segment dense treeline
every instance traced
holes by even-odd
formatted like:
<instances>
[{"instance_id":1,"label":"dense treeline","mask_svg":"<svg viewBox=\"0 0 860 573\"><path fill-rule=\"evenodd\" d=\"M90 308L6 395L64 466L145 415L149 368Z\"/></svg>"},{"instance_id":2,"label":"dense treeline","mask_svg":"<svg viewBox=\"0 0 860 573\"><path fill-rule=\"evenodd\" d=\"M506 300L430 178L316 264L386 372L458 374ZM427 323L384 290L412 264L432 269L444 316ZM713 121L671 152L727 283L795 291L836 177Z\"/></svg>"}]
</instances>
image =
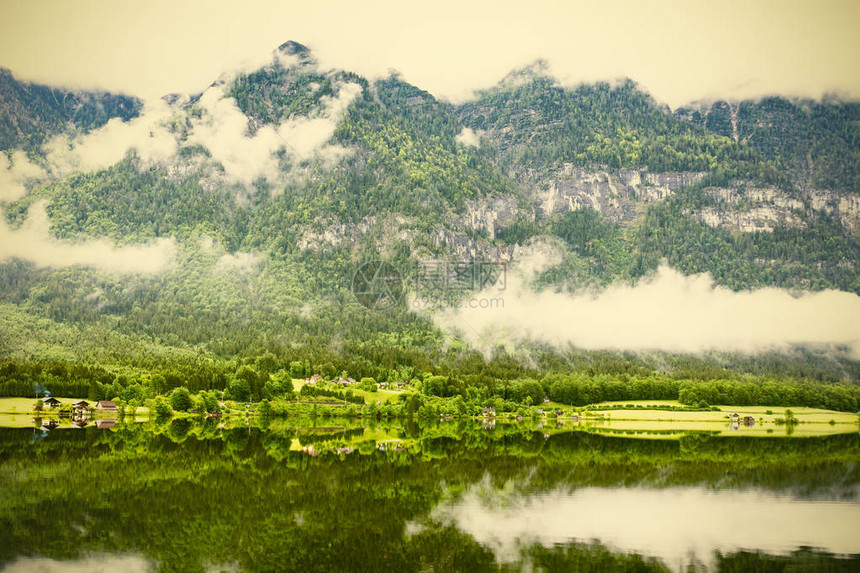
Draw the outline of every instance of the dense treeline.
<instances>
[{"instance_id":1,"label":"dense treeline","mask_svg":"<svg viewBox=\"0 0 860 573\"><path fill-rule=\"evenodd\" d=\"M677 197L650 208L632 238L637 252L632 262L631 274L635 276L650 268L655 268L661 259L666 258L670 265L686 274L709 272L717 282L735 290L766 286L812 290L831 288L860 293L860 269L852 262L860 260L860 241L854 236L844 232L840 224L824 216L808 220L805 229L776 228L773 232L744 233L736 234L724 229L714 229L695 219L689 212L690 206L703 200L701 187L694 187Z\"/></svg>"},{"instance_id":2,"label":"dense treeline","mask_svg":"<svg viewBox=\"0 0 860 573\"><path fill-rule=\"evenodd\" d=\"M860 103L827 99L823 101L791 100L780 97L767 97L760 100L747 100L734 104L719 101L712 104L710 108L699 110L684 108L676 110L675 115L723 136L736 138L757 151L780 169L790 174L793 180L802 185L854 193L860 188Z\"/></svg>"},{"instance_id":3,"label":"dense treeline","mask_svg":"<svg viewBox=\"0 0 860 573\"><path fill-rule=\"evenodd\" d=\"M646 375L598 374L594 372L550 373L540 378L518 376L523 370L499 361L486 368L496 376L472 371L466 363L455 365L446 375L400 366L389 370L377 369L378 381L409 381L425 395L447 398L460 396L474 405L491 404L505 410L541 404L546 397L558 403L579 406L605 401L644 400L677 400L690 406L729 405L805 406L856 412L860 407L860 386L816 383L808 381L760 378L743 380L724 378L698 380L655 373ZM0 396L29 396L50 394L62 397L86 397L93 400L119 398L129 402L133 400L143 401L179 388L189 388L191 392L222 391L224 399L255 401L293 395L291 378L318 375L331 379L349 372L338 370L331 362L316 364L308 360L283 361L271 353L252 360L220 363L215 367L194 369L184 372L176 369L148 372L112 372L101 366L61 362L20 362L8 360L0 364ZM361 404L365 400L351 392L322 387L303 386L301 396L326 396Z\"/></svg>"},{"instance_id":4,"label":"dense treeline","mask_svg":"<svg viewBox=\"0 0 860 573\"><path fill-rule=\"evenodd\" d=\"M629 80L617 85L602 83L567 89L556 84L553 78L526 70L523 79L485 91L476 100L462 105L458 110L459 118L471 128L490 131L500 147L503 163L524 175L531 170L556 168L565 163L583 166L606 166L610 168L647 167L656 172L673 171L713 171L719 168L737 175L774 179L779 177L753 149L676 118L657 105L651 97Z\"/></svg>"}]
</instances>

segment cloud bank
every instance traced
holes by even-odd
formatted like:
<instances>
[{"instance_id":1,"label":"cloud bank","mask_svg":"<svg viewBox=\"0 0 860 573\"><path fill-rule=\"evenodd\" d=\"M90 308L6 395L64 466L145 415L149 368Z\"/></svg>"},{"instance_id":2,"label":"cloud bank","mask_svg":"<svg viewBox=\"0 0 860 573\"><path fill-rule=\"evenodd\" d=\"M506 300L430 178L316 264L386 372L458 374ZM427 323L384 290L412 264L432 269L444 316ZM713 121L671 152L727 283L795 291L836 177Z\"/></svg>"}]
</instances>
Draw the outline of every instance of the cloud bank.
<instances>
[{"instance_id":1,"label":"cloud bank","mask_svg":"<svg viewBox=\"0 0 860 573\"><path fill-rule=\"evenodd\" d=\"M686 276L663 265L656 274L633 285L617 284L596 293L585 292L572 295L547 291L536 293L528 287L529 275L517 269L509 273L506 289L491 287L474 296L476 300L503 299L503 304L485 308L447 309L434 315L433 320L440 327L460 334L479 348L490 350L499 344L515 344L524 340L542 341L562 347L569 345L588 350L666 351L684 353L711 351L752 352L787 349L796 345L818 345L849 348L854 358L860 358L860 297L851 293L836 291L809 292L796 296L785 290L774 288L737 292L718 286L708 274Z\"/></svg>"},{"instance_id":2,"label":"cloud bank","mask_svg":"<svg viewBox=\"0 0 860 573\"><path fill-rule=\"evenodd\" d=\"M227 181L249 185L262 177L274 182L285 178L278 153L283 150L295 163L313 157L330 165L349 154L346 148L328 144L344 112L361 90L359 84L347 83L340 86L337 96L323 98L320 110L312 116L293 118L276 126L268 125L258 128L254 134L248 134L248 118L238 107L234 98L226 97L224 84L213 85L204 92L198 103L204 113L200 119L192 120L188 143L201 145L210 151L212 159L223 165ZM116 117L101 128L83 136L72 138L64 135L53 138L47 145L49 166L55 175L65 175L75 171L90 171L108 167L121 161L132 148L144 165L174 165L179 143L171 125L187 118L181 106L187 98L172 105L161 99L147 101L141 116L125 122ZM14 169L7 169L0 174L0 200L13 200L23 195L25 179L42 174L38 167L28 163L25 158L16 161Z\"/></svg>"},{"instance_id":3,"label":"cloud bank","mask_svg":"<svg viewBox=\"0 0 860 573\"><path fill-rule=\"evenodd\" d=\"M342 85L336 96L323 98L321 112L309 117L292 118L276 126L270 125L261 126L252 136L248 135L248 118L238 107L235 99L226 97L223 85L209 88L200 99L199 105L206 111L199 124L195 124L189 142L202 144L212 153L212 157L223 165L229 178L240 183L250 184L260 178L275 180L280 177L278 151L284 149L289 156L300 161L316 154L326 160L336 160L348 153L345 149L328 144L344 112L361 90L359 84L347 83Z\"/></svg>"},{"instance_id":4,"label":"cloud bank","mask_svg":"<svg viewBox=\"0 0 860 573\"><path fill-rule=\"evenodd\" d=\"M39 202L30 206L27 218L19 229L10 229L5 219L0 219L0 262L15 258L30 262L39 267L63 268L79 265L93 268L107 272L123 274L151 274L163 271L172 266L177 251L174 239L159 238L145 245L124 246L118 247L105 240L95 240L75 243L58 240L51 235L49 221L44 202Z\"/></svg>"},{"instance_id":5,"label":"cloud bank","mask_svg":"<svg viewBox=\"0 0 860 573\"><path fill-rule=\"evenodd\" d=\"M140 116L125 122L118 118L113 118L100 128L85 135L70 140L67 136L59 136L52 139L47 146L49 165L59 174L66 174L76 171L91 171L108 167L122 160L130 149L134 149L141 160L145 163L166 163L175 155L177 148L176 136L169 131L169 123L175 111L163 100L145 101L143 111Z\"/></svg>"}]
</instances>

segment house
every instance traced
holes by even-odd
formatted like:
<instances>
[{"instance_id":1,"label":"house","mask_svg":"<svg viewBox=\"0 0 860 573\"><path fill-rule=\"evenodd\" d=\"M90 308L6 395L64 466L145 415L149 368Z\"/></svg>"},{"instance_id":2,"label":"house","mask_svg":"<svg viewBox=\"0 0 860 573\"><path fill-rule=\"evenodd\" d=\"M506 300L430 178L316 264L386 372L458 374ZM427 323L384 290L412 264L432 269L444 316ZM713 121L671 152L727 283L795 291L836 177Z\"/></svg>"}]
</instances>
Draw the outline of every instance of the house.
<instances>
[{"instance_id":1,"label":"house","mask_svg":"<svg viewBox=\"0 0 860 573\"><path fill-rule=\"evenodd\" d=\"M73 411L78 412L85 412L90 409L90 405L87 401L83 400L79 400L72 403L72 407Z\"/></svg>"},{"instance_id":2,"label":"house","mask_svg":"<svg viewBox=\"0 0 860 573\"><path fill-rule=\"evenodd\" d=\"M491 417L496 415L496 411L495 408L490 407L486 407L482 409L482 414L485 416Z\"/></svg>"},{"instance_id":3,"label":"house","mask_svg":"<svg viewBox=\"0 0 860 573\"><path fill-rule=\"evenodd\" d=\"M550 399L548 396L545 396L543 400L544 403L550 403L551 400Z\"/></svg>"},{"instance_id":4,"label":"house","mask_svg":"<svg viewBox=\"0 0 860 573\"><path fill-rule=\"evenodd\" d=\"M399 389L402 389L406 387L407 386L407 382L403 381L396 383L396 387Z\"/></svg>"},{"instance_id":5,"label":"house","mask_svg":"<svg viewBox=\"0 0 860 573\"><path fill-rule=\"evenodd\" d=\"M732 422L738 422L740 418L739 414L737 413L731 413L729 417Z\"/></svg>"},{"instance_id":6,"label":"house","mask_svg":"<svg viewBox=\"0 0 860 573\"><path fill-rule=\"evenodd\" d=\"M310 385L314 385L318 382L322 381L322 376L319 375L315 375L305 380L306 384Z\"/></svg>"},{"instance_id":7,"label":"house","mask_svg":"<svg viewBox=\"0 0 860 573\"><path fill-rule=\"evenodd\" d=\"M564 412L563 410L559 409L558 408L555 412L556 416L563 416Z\"/></svg>"},{"instance_id":8,"label":"house","mask_svg":"<svg viewBox=\"0 0 860 573\"><path fill-rule=\"evenodd\" d=\"M750 416L744 416L743 420L743 424L746 426L752 426L756 423L754 417Z\"/></svg>"},{"instance_id":9,"label":"house","mask_svg":"<svg viewBox=\"0 0 860 573\"><path fill-rule=\"evenodd\" d=\"M379 389L388 389L389 387L389 383L387 382L382 382L378 384Z\"/></svg>"},{"instance_id":10,"label":"house","mask_svg":"<svg viewBox=\"0 0 860 573\"><path fill-rule=\"evenodd\" d=\"M107 413L119 413L119 409L113 401L106 400L102 400L97 402L96 409L98 412Z\"/></svg>"},{"instance_id":11,"label":"house","mask_svg":"<svg viewBox=\"0 0 860 573\"><path fill-rule=\"evenodd\" d=\"M57 408L61 405L60 401L53 397L48 396L41 399L42 403L44 407L48 407L53 409Z\"/></svg>"}]
</instances>

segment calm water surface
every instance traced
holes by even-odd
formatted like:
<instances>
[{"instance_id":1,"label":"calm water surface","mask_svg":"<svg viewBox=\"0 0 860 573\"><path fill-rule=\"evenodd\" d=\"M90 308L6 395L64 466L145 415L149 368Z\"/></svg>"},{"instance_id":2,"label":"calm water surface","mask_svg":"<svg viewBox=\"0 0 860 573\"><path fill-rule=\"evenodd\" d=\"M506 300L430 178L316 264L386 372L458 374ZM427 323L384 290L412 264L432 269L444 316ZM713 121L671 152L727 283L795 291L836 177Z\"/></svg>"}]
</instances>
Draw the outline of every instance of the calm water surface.
<instances>
[{"instance_id":1,"label":"calm water surface","mask_svg":"<svg viewBox=\"0 0 860 573\"><path fill-rule=\"evenodd\" d=\"M274 422L263 427L235 427L181 420L45 431L39 428L0 429L0 571L586 571L855 571L860 570L860 439L857 433L820 437L722 437L699 432L671 439L636 439L514 424L483 428L480 423L361 422L331 419Z\"/></svg>"}]
</instances>

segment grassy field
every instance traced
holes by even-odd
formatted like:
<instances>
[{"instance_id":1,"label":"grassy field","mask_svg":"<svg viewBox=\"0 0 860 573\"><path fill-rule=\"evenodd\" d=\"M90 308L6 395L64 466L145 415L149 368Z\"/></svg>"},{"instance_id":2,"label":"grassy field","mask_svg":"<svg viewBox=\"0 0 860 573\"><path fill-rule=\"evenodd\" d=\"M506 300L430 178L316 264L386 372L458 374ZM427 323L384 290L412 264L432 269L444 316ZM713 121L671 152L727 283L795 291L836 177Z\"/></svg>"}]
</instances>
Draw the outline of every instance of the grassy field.
<instances>
[{"instance_id":1,"label":"grassy field","mask_svg":"<svg viewBox=\"0 0 860 573\"><path fill-rule=\"evenodd\" d=\"M403 391L399 390L379 390L376 392L370 392L353 387L352 388L354 395L364 397L367 404L374 402L386 403L395 402L398 400ZM305 381L301 379L293 379L293 386L296 393L300 392L301 388L305 385ZM345 389L338 387L337 390L345 390Z\"/></svg>"},{"instance_id":2,"label":"grassy field","mask_svg":"<svg viewBox=\"0 0 860 573\"><path fill-rule=\"evenodd\" d=\"M789 408L800 423L791 427L774 422L778 419L783 419L787 408L762 406L718 406L719 411L694 412L638 409L634 408L612 409L629 405L639 405L682 406L678 401L622 401L593 404L589 409L594 416L583 417L583 426L594 432L611 434L640 435L644 437L664 437L670 439L677 436L665 432L676 432L705 431L734 436L780 436L791 435L795 437L816 436L857 432L860 428L858 414L803 407ZM755 418L754 426L732 425L728 416L736 412L740 417L751 416Z\"/></svg>"},{"instance_id":3,"label":"grassy field","mask_svg":"<svg viewBox=\"0 0 860 573\"><path fill-rule=\"evenodd\" d=\"M832 420L838 424L857 424L858 418L857 413L842 412L813 408L798 407L792 408L760 406L717 406L720 411L691 412L660 410L630 409L606 409L612 406L641 405L684 406L676 401L621 401L619 402L602 402L588 407L591 412L605 416L612 420L651 421L727 422L730 413L737 413L740 417L753 416L758 424L762 421L771 424L774 420L784 418L786 409L790 409L800 423L817 423L828 424Z\"/></svg>"},{"instance_id":4,"label":"grassy field","mask_svg":"<svg viewBox=\"0 0 860 573\"><path fill-rule=\"evenodd\" d=\"M0 398L0 414L19 414L24 413L29 414L33 413L36 400L35 398ZM82 398L56 398L63 404L72 404Z\"/></svg>"}]
</instances>

